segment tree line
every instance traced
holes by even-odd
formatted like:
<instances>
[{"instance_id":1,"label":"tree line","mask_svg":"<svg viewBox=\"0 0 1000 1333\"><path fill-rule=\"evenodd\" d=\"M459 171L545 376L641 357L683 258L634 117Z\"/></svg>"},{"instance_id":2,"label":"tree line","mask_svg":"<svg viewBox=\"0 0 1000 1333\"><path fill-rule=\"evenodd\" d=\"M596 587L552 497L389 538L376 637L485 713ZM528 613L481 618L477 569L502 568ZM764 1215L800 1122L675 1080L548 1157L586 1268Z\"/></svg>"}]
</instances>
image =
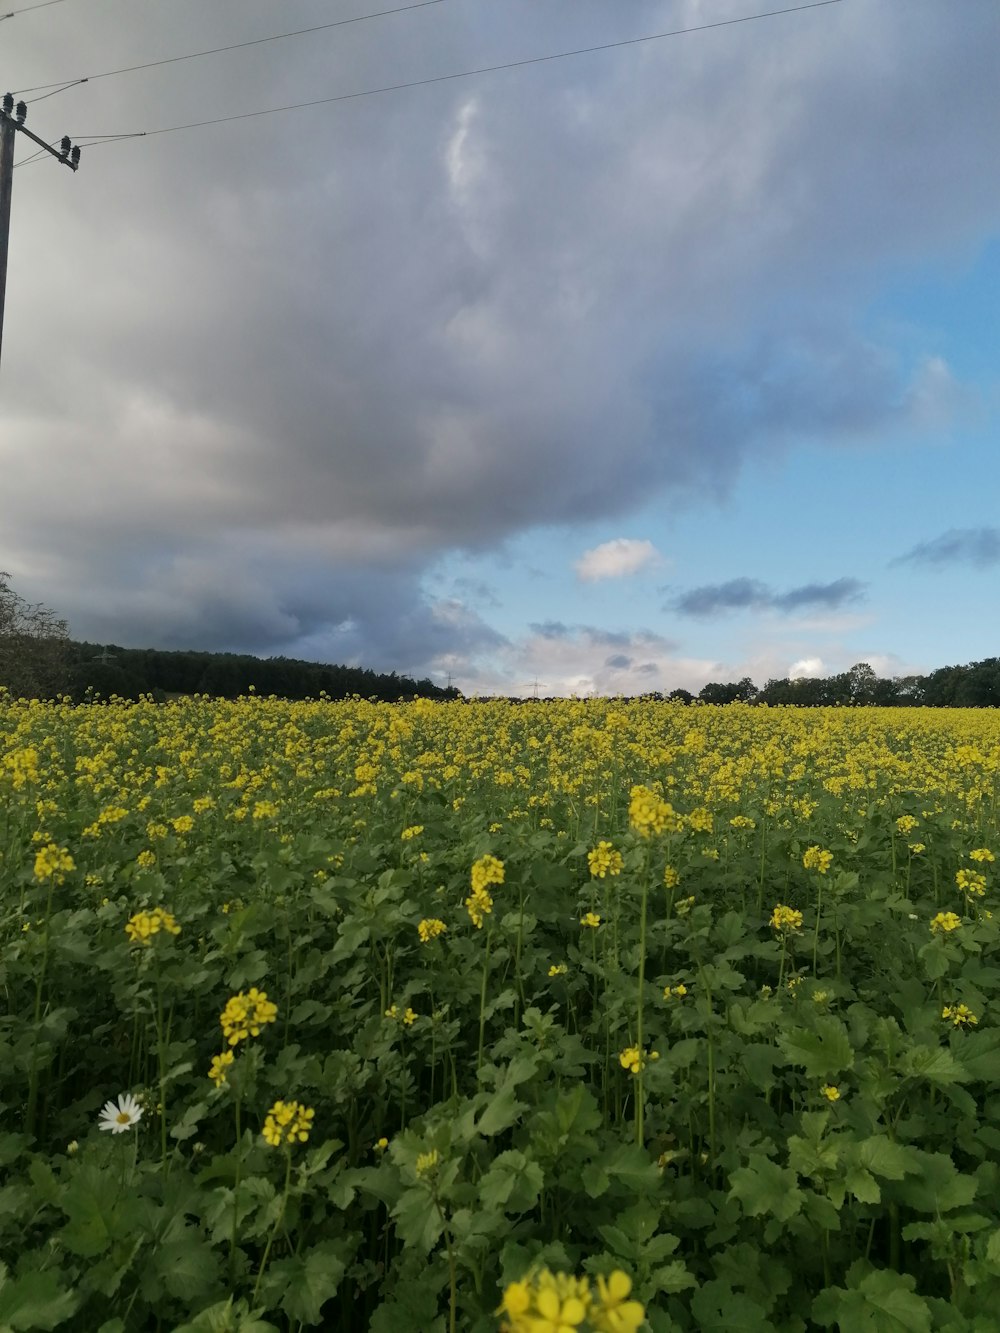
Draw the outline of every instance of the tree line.
<instances>
[{"instance_id":1,"label":"tree line","mask_svg":"<svg viewBox=\"0 0 1000 1333\"><path fill-rule=\"evenodd\" d=\"M695 695L684 689L673 690L667 697L689 703L727 704L737 702L766 705L849 706L1000 707L1000 658L994 657L964 665L942 667L926 675L879 677L868 663L858 663L848 671L826 677L769 679L761 689L748 677L735 683L709 682Z\"/></svg>"},{"instance_id":2,"label":"tree line","mask_svg":"<svg viewBox=\"0 0 1000 1333\"><path fill-rule=\"evenodd\" d=\"M289 699L364 697L390 702L411 698L449 699L461 697L457 688L436 686L432 681L354 667L317 663L282 657L263 659L247 654L125 648L70 640L67 623L41 604L29 604L10 587L8 575L0 572L0 684L16 697L68 697L77 702L93 697L135 699L147 694L159 700L182 695L203 694L232 699L251 692ZM830 677L769 679L761 689L747 676L737 682L709 682L696 695L683 688L647 697L687 703L840 706L1000 707L1000 657L963 665L942 667L926 675L879 677L867 662Z\"/></svg>"}]
</instances>

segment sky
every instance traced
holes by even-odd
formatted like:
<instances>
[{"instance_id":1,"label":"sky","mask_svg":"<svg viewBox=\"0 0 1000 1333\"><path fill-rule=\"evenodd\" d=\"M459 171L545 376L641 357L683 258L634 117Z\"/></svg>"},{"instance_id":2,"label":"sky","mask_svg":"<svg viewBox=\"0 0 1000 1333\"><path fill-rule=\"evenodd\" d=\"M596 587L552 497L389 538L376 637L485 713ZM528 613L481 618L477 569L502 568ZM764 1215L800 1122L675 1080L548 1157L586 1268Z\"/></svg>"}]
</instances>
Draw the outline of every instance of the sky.
<instances>
[{"instance_id":1,"label":"sky","mask_svg":"<svg viewBox=\"0 0 1000 1333\"><path fill-rule=\"evenodd\" d=\"M0 21L0 83L28 102L27 128L50 142L66 134L84 147L77 174L47 156L15 168L0 382L0 562L16 592L65 616L73 637L101 643L285 655L429 678L471 694L637 694L721 681L835 674L863 660L888 677L996 656L1000 567L1000 194L997 0L838 0L778 14L773 0L358 0L62 0L25 10ZM19 134L19 163L36 147Z\"/></svg>"}]
</instances>

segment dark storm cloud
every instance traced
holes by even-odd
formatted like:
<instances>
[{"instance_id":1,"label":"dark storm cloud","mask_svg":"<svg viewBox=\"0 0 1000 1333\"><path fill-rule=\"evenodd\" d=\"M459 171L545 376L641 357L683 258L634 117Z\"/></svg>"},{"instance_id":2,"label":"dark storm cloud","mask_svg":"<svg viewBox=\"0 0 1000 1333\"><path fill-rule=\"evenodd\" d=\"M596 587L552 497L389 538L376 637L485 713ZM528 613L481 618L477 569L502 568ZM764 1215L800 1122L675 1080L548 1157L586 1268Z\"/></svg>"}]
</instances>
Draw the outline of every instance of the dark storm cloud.
<instances>
[{"instance_id":1,"label":"dark storm cloud","mask_svg":"<svg viewBox=\"0 0 1000 1333\"><path fill-rule=\"evenodd\" d=\"M615 654L605 659L605 666L612 669L625 670L631 668L633 664L633 659L625 654Z\"/></svg>"},{"instance_id":2,"label":"dark storm cloud","mask_svg":"<svg viewBox=\"0 0 1000 1333\"><path fill-rule=\"evenodd\" d=\"M675 507L731 487L745 458L806 440L836 445L931 418L950 388L946 372L908 369L861 324L884 265L972 246L1000 217L992 4L965 4L959 16L929 0L896 7L857 3L377 98L87 149L77 176L44 162L16 172L0 401L0 558L28 594L58 608L79 635L354 656L411 670L489 641L489 627L424 593L420 576L444 550L488 548L529 527L617 516L658 491ZM639 0L629 6L508 0L504 6L437 6L308 38L86 84L29 108L29 127L46 137L151 129L695 24L700 7ZM301 26L265 0L142 6L108 0L98 14L63 6L3 24L9 79L22 87ZM713 17L737 16L736 0L723 0Z\"/></svg>"},{"instance_id":3,"label":"dark storm cloud","mask_svg":"<svg viewBox=\"0 0 1000 1333\"><path fill-rule=\"evenodd\" d=\"M939 568L956 564L967 564L979 568L987 568L1000 562L1000 527L981 527L972 529L952 529L933 539L919 543L902 555L892 560L891 565L911 564Z\"/></svg>"},{"instance_id":4,"label":"dark storm cloud","mask_svg":"<svg viewBox=\"0 0 1000 1333\"><path fill-rule=\"evenodd\" d=\"M867 586L859 580L845 577L826 584L811 583L778 594L757 579L741 578L715 585L706 585L677 596L669 605L674 610L682 614L697 617L710 617L730 611L747 610L773 610L785 613L810 609L831 610L859 600Z\"/></svg>"}]
</instances>

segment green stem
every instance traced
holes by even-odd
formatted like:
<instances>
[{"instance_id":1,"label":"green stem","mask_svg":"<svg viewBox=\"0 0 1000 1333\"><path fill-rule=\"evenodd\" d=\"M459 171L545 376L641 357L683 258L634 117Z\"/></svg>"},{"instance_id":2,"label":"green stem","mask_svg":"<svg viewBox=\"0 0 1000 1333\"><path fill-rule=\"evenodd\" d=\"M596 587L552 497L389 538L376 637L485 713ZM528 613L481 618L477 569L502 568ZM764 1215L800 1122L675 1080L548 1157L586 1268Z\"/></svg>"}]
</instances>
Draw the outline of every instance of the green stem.
<instances>
[{"instance_id":1,"label":"green stem","mask_svg":"<svg viewBox=\"0 0 1000 1333\"><path fill-rule=\"evenodd\" d=\"M277 1231L283 1220L289 1192L291 1165L291 1150L286 1146L286 1168L284 1186L280 1209L270 1232L258 1272L253 1291L252 1304L255 1305L260 1285Z\"/></svg>"},{"instance_id":2,"label":"green stem","mask_svg":"<svg viewBox=\"0 0 1000 1333\"><path fill-rule=\"evenodd\" d=\"M482 1064L484 1045L485 1021L485 1008L492 934L492 923L487 929L487 934L481 984L477 1062L477 1078Z\"/></svg>"}]
</instances>

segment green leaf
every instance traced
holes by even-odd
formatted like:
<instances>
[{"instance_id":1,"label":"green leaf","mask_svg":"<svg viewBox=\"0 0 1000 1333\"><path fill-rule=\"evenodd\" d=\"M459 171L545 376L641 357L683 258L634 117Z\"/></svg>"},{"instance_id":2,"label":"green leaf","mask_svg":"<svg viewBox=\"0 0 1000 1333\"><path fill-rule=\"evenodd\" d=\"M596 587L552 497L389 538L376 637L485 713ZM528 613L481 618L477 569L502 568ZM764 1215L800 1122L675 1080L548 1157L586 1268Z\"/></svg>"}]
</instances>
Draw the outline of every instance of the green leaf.
<instances>
[{"instance_id":1,"label":"green leaf","mask_svg":"<svg viewBox=\"0 0 1000 1333\"><path fill-rule=\"evenodd\" d=\"M979 1183L974 1177L960 1174L949 1155L941 1153L928 1153L912 1148L919 1164L919 1174L910 1175L893 1186L893 1196L901 1202L921 1212L935 1214L970 1205L976 1194Z\"/></svg>"},{"instance_id":2,"label":"green leaf","mask_svg":"<svg viewBox=\"0 0 1000 1333\"><path fill-rule=\"evenodd\" d=\"M199 1313L193 1321L177 1327L171 1333L280 1333L276 1326L257 1317L257 1312L250 1310L246 1302L241 1300L234 1304L232 1296L228 1300L218 1303Z\"/></svg>"},{"instance_id":3,"label":"green leaf","mask_svg":"<svg viewBox=\"0 0 1000 1333\"><path fill-rule=\"evenodd\" d=\"M862 1203L875 1204L881 1202L881 1190L873 1175L863 1167L852 1167L846 1172L845 1183L848 1191Z\"/></svg>"},{"instance_id":4,"label":"green leaf","mask_svg":"<svg viewBox=\"0 0 1000 1333\"><path fill-rule=\"evenodd\" d=\"M763 1308L744 1294L734 1292L729 1284L721 1280L714 1280L704 1284L691 1298L691 1309L701 1333L774 1333L774 1327Z\"/></svg>"},{"instance_id":5,"label":"green leaf","mask_svg":"<svg viewBox=\"0 0 1000 1333\"><path fill-rule=\"evenodd\" d=\"M544 1174L540 1166L516 1149L499 1154L479 1183L479 1196L485 1207L500 1209L508 1213L523 1213L534 1207L544 1183Z\"/></svg>"},{"instance_id":6,"label":"green leaf","mask_svg":"<svg viewBox=\"0 0 1000 1333\"><path fill-rule=\"evenodd\" d=\"M829 1079L844 1071L852 1068L854 1063L854 1053L847 1029L839 1019L828 1015L817 1017L812 1028L801 1028L780 1035L778 1043L788 1063L803 1067L808 1078Z\"/></svg>"},{"instance_id":7,"label":"green leaf","mask_svg":"<svg viewBox=\"0 0 1000 1333\"><path fill-rule=\"evenodd\" d=\"M138 1205L135 1197L121 1192L116 1173L84 1165L70 1181L61 1196L60 1205L69 1220L59 1234L61 1242L73 1253L85 1258L93 1258L107 1251L116 1240L131 1232L138 1214Z\"/></svg>"},{"instance_id":8,"label":"green leaf","mask_svg":"<svg viewBox=\"0 0 1000 1333\"><path fill-rule=\"evenodd\" d=\"M0 1263L0 1327L15 1330L47 1330L55 1328L73 1314L80 1301L77 1297L60 1289L57 1274L53 1272L30 1272L12 1279L6 1266Z\"/></svg>"},{"instance_id":9,"label":"green leaf","mask_svg":"<svg viewBox=\"0 0 1000 1333\"><path fill-rule=\"evenodd\" d=\"M794 1170L782 1168L761 1154L752 1154L748 1165L732 1172L730 1198L737 1198L748 1216L769 1215L786 1222L801 1210L804 1197L803 1192L797 1185L797 1176Z\"/></svg>"},{"instance_id":10,"label":"green leaf","mask_svg":"<svg viewBox=\"0 0 1000 1333\"><path fill-rule=\"evenodd\" d=\"M319 1243L303 1254L272 1263L268 1280L284 1285L284 1292L280 1299L280 1307L291 1321L314 1325L322 1322L322 1306L336 1294L348 1263L353 1257L354 1247L341 1241Z\"/></svg>"},{"instance_id":11,"label":"green leaf","mask_svg":"<svg viewBox=\"0 0 1000 1333\"><path fill-rule=\"evenodd\" d=\"M392 1215L396 1221L396 1230L404 1244L412 1245L425 1254L429 1254L442 1234L443 1224L440 1214L428 1190L422 1184L405 1190L392 1209Z\"/></svg>"},{"instance_id":12,"label":"green leaf","mask_svg":"<svg viewBox=\"0 0 1000 1333\"><path fill-rule=\"evenodd\" d=\"M667 1294L674 1294L698 1285L697 1280L688 1270L681 1260L674 1260L667 1265L654 1269L650 1275L650 1284L657 1290Z\"/></svg>"},{"instance_id":13,"label":"green leaf","mask_svg":"<svg viewBox=\"0 0 1000 1333\"><path fill-rule=\"evenodd\" d=\"M167 1292L174 1297L195 1299L203 1297L213 1289L220 1277L219 1256L193 1227L185 1227L182 1235L154 1246L152 1256L154 1269Z\"/></svg>"},{"instance_id":14,"label":"green leaf","mask_svg":"<svg viewBox=\"0 0 1000 1333\"><path fill-rule=\"evenodd\" d=\"M932 1326L931 1312L926 1302L914 1292L915 1282L912 1277L885 1270L876 1270L867 1274L854 1289L827 1288L813 1301L812 1318L825 1327L836 1323L840 1330L849 1330L853 1333L930 1333Z\"/></svg>"},{"instance_id":15,"label":"green leaf","mask_svg":"<svg viewBox=\"0 0 1000 1333\"><path fill-rule=\"evenodd\" d=\"M925 1080L939 1086L968 1081L968 1074L947 1047L916 1045L905 1053L901 1063L901 1071L911 1077Z\"/></svg>"},{"instance_id":16,"label":"green leaf","mask_svg":"<svg viewBox=\"0 0 1000 1333\"><path fill-rule=\"evenodd\" d=\"M919 1159L913 1151L902 1145L897 1144L884 1135L875 1135L863 1141L857 1146L859 1164L874 1174L890 1180L901 1180L907 1172L911 1173L920 1171Z\"/></svg>"}]
</instances>

